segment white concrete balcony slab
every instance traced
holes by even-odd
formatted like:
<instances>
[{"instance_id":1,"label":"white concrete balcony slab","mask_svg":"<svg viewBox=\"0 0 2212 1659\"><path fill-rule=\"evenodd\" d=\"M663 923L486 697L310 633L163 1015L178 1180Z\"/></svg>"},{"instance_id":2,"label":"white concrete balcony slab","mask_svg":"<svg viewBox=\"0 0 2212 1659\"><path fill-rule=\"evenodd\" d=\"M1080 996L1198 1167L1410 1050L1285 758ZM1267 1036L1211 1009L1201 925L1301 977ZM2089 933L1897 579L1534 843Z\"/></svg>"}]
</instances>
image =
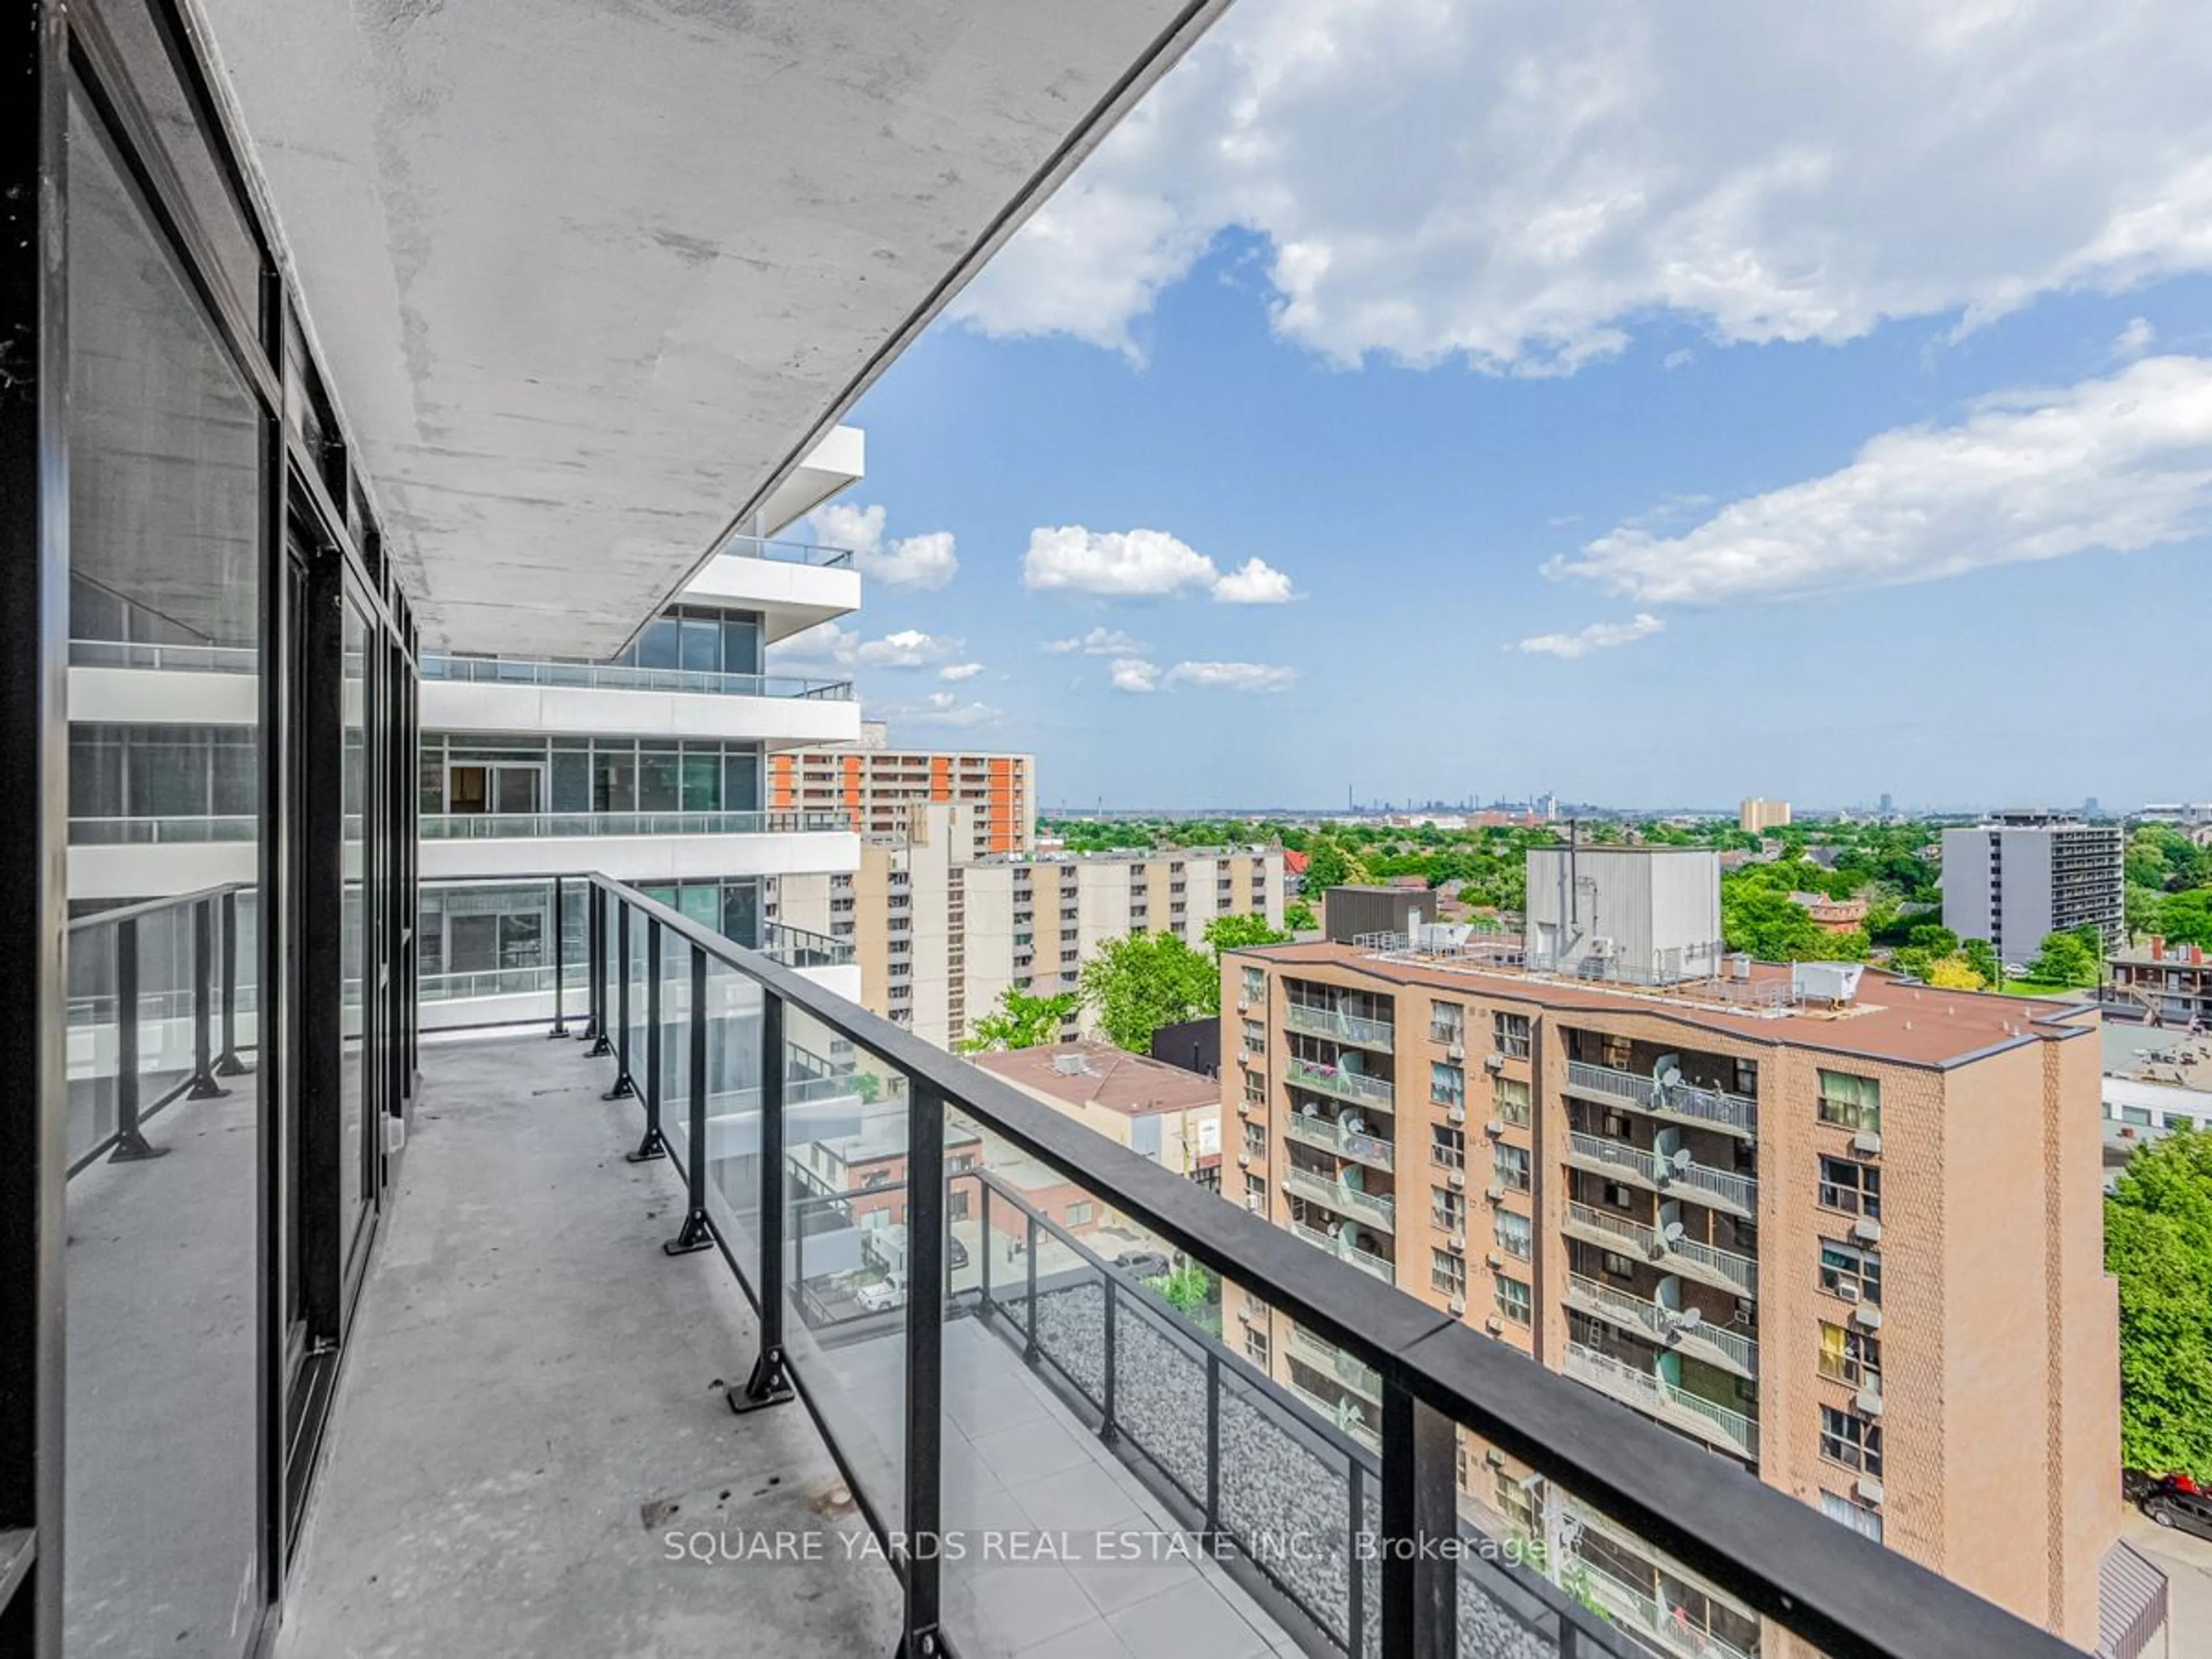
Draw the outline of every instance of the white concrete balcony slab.
<instances>
[{"instance_id":1,"label":"white concrete balcony slab","mask_svg":"<svg viewBox=\"0 0 2212 1659\"><path fill-rule=\"evenodd\" d=\"M756 611L763 616L764 638L770 643L859 610L861 603L861 579L847 551L802 544L736 538L696 573L680 598Z\"/></svg>"},{"instance_id":2,"label":"white concrete balcony slab","mask_svg":"<svg viewBox=\"0 0 2212 1659\"><path fill-rule=\"evenodd\" d=\"M461 876L538 876L592 869L641 884L717 878L850 872L860 866L860 837L849 830L832 827L843 815L774 813L676 813L622 814L455 815L422 818L421 872L425 879Z\"/></svg>"},{"instance_id":3,"label":"white concrete balcony slab","mask_svg":"<svg viewBox=\"0 0 2212 1659\"><path fill-rule=\"evenodd\" d=\"M560 663L434 657L425 663L421 688L422 722L425 731L706 738L761 742L770 750L857 742L861 710L845 682L774 677L690 675L696 690L684 686L681 672Z\"/></svg>"}]
</instances>

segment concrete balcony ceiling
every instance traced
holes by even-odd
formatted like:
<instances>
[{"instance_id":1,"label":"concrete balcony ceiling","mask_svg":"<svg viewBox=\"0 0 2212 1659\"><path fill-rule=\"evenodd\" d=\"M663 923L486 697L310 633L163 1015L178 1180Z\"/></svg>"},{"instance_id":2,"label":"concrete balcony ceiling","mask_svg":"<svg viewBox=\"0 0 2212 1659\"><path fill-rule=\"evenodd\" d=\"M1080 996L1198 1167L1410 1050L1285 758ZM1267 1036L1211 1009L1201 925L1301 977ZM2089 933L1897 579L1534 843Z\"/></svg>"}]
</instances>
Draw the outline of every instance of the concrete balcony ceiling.
<instances>
[{"instance_id":1,"label":"concrete balcony ceiling","mask_svg":"<svg viewBox=\"0 0 2212 1659\"><path fill-rule=\"evenodd\" d=\"M1220 0L840 0L834 4L580 0L199 0L300 277L342 414L360 448L396 561L431 647L605 657L684 584L726 532L811 506L796 472L845 410L1228 3Z\"/></svg>"}]
</instances>

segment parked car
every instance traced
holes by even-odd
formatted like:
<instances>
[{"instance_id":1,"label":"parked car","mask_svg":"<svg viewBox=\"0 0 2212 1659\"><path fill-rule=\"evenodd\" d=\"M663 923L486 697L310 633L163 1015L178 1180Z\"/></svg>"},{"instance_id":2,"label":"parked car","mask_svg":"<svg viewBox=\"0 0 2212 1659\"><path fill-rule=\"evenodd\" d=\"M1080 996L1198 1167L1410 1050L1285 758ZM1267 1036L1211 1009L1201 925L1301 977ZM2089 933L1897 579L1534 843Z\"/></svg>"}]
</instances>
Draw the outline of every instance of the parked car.
<instances>
[{"instance_id":1,"label":"parked car","mask_svg":"<svg viewBox=\"0 0 2212 1659\"><path fill-rule=\"evenodd\" d=\"M956 1236L947 1235L947 1257L951 1269L958 1270L967 1268L969 1260L969 1251L963 1243Z\"/></svg>"},{"instance_id":2,"label":"parked car","mask_svg":"<svg viewBox=\"0 0 2212 1659\"><path fill-rule=\"evenodd\" d=\"M857 1292L855 1299L863 1310L871 1312L883 1312L902 1306L907 1299L903 1281L896 1274L866 1285Z\"/></svg>"},{"instance_id":3,"label":"parked car","mask_svg":"<svg viewBox=\"0 0 2212 1659\"><path fill-rule=\"evenodd\" d=\"M2212 1540L2212 1495L2202 1490L2183 1490L2170 1476L2141 1498L2142 1511L2160 1526L2186 1532Z\"/></svg>"},{"instance_id":4,"label":"parked car","mask_svg":"<svg viewBox=\"0 0 2212 1659\"><path fill-rule=\"evenodd\" d=\"M1130 1276L1141 1281L1164 1276L1172 1272L1172 1265L1166 1255L1156 1250L1146 1249L1132 1249L1122 1252L1115 1257L1114 1265Z\"/></svg>"}]
</instances>

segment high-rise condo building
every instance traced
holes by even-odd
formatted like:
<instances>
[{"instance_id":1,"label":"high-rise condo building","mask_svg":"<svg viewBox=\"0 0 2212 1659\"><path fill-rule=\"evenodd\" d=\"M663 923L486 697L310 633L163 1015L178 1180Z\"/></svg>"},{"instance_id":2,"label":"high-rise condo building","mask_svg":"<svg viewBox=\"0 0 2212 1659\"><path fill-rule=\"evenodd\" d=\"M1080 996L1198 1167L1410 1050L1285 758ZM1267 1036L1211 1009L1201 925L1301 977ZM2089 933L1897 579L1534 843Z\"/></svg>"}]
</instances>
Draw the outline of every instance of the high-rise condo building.
<instances>
[{"instance_id":1,"label":"high-rise condo building","mask_svg":"<svg viewBox=\"0 0 2212 1659\"><path fill-rule=\"evenodd\" d=\"M1944 926L1964 938L1987 939L2007 964L2024 963L2037 952L2046 935L2087 925L2096 927L2108 950L2124 943L2124 831L2118 825L2089 823L2071 814L2012 811L1981 825L1945 830L1942 878Z\"/></svg>"},{"instance_id":2,"label":"high-rise condo building","mask_svg":"<svg viewBox=\"0 0 2212 1659\"><path fill-rule=\"evenodd\" d=\"M1073 988L1081 965L1104 941L1137 932L1170 933L1200 946L1206 924L1220 915L1258 915L1279 927L1285 902L1283 855L1279 847L1188 848L1024 856L976 853L976 804L926 805L910 812L907 834L866 840L855 873L787 874L775 883L774 921L850 946L859 964L863 1004L940 1047L958 1044L1007 989L1042 995ZM1079 1018L1063 1033L1070 1039L1086 1034Z\"/></svg>"},{"instance_id":3,"label":"high-rise condo building","mask_svg":"<svg viewBox=\"0 0 2212 1659\"><path fill-rule=\"evenodd\" d=\"M2093 1011L1923 988L1854 967L1708 957L1720 921L1681 902L1711 879L1712 854L1652 851L1580 859L1584 931L1594 902L1613 949L1533 954L1443 927L1391 939L1269 946L1224 955L1224 1191L1322 1249L1491 1334L1853 1527L2086 1645L2098 1637L2099 1568L2118 1529L2117 1305L2100 1255L2099 1052ZM1524 1466L1475 1445L1462 1460L1462 1500L1538 1537L1573 1536L1596 1600L1665 1651L1756 1652L1759 1620L1675 1564L1531 1480ZM1247 1354L1358 1439L1380 1436L1374 1381L1279 1313L1245 1309ZM1530 871L1531 912L1551 873Z\"/></svg>"},{"instance_id":4,"label":"high-rise condo building","mask_svg":"<svg viewBox=\"0 0 2212 1659\"><path fill-rule=\"evenodd\" d=\"M1789 826L1792 821L1790 804L1787 801L1751 798L1741 802L1739 815L1740 828L1745 832L1762 835L1771 830Z\"/></svg>"},{"instance_id":5,"label":"high-rise condo building","mask_svg":"<svg viewBox=\"0 0 2212 1659\"><path fill-rule=\"evenodd\" d=\"M914 808L930 804L961 804L973 806L974 854L1028 852L1034 847L1036 807L1032 755L896 749L889 745L884 723L863 720L858 746L797 748L768 757L768 805L775 811L844 811L863 836L903 835Z\"/></svg>"}]
</instances>

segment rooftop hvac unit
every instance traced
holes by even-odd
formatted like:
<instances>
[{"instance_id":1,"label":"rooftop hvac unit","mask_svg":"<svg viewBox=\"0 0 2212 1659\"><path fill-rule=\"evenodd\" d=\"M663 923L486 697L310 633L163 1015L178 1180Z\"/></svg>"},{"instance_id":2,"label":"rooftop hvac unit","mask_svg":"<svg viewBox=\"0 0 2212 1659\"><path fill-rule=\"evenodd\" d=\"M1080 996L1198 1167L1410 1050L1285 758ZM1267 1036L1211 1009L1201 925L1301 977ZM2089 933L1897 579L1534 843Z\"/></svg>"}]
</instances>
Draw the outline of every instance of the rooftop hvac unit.
<instances>
[{"instance_id":1,"label":"rooftop hvac unit","mask_svg":"<svg viewBox=\"0 0 2212 1659\"><path fill-rule=\"evenodd\" d=\"M1617 954L1618 948L1617 940L1609 937L1592 937L1589 942L1588 955L1599 959L1609 959Z\"/></svg>"},{"instance_id":2,"label":"rooftop hvac unit","mask_svg":"<svg viewBox=\"0 0 2212 1659\"><path fill-rule=\"evenodd\" d=\"M1752 978L1753 958L1748 953L1739 952L1731 955L1728 959L1729 974L1731 978L1739 981L1747 981Z\"/></svg>"}]
</instances>

